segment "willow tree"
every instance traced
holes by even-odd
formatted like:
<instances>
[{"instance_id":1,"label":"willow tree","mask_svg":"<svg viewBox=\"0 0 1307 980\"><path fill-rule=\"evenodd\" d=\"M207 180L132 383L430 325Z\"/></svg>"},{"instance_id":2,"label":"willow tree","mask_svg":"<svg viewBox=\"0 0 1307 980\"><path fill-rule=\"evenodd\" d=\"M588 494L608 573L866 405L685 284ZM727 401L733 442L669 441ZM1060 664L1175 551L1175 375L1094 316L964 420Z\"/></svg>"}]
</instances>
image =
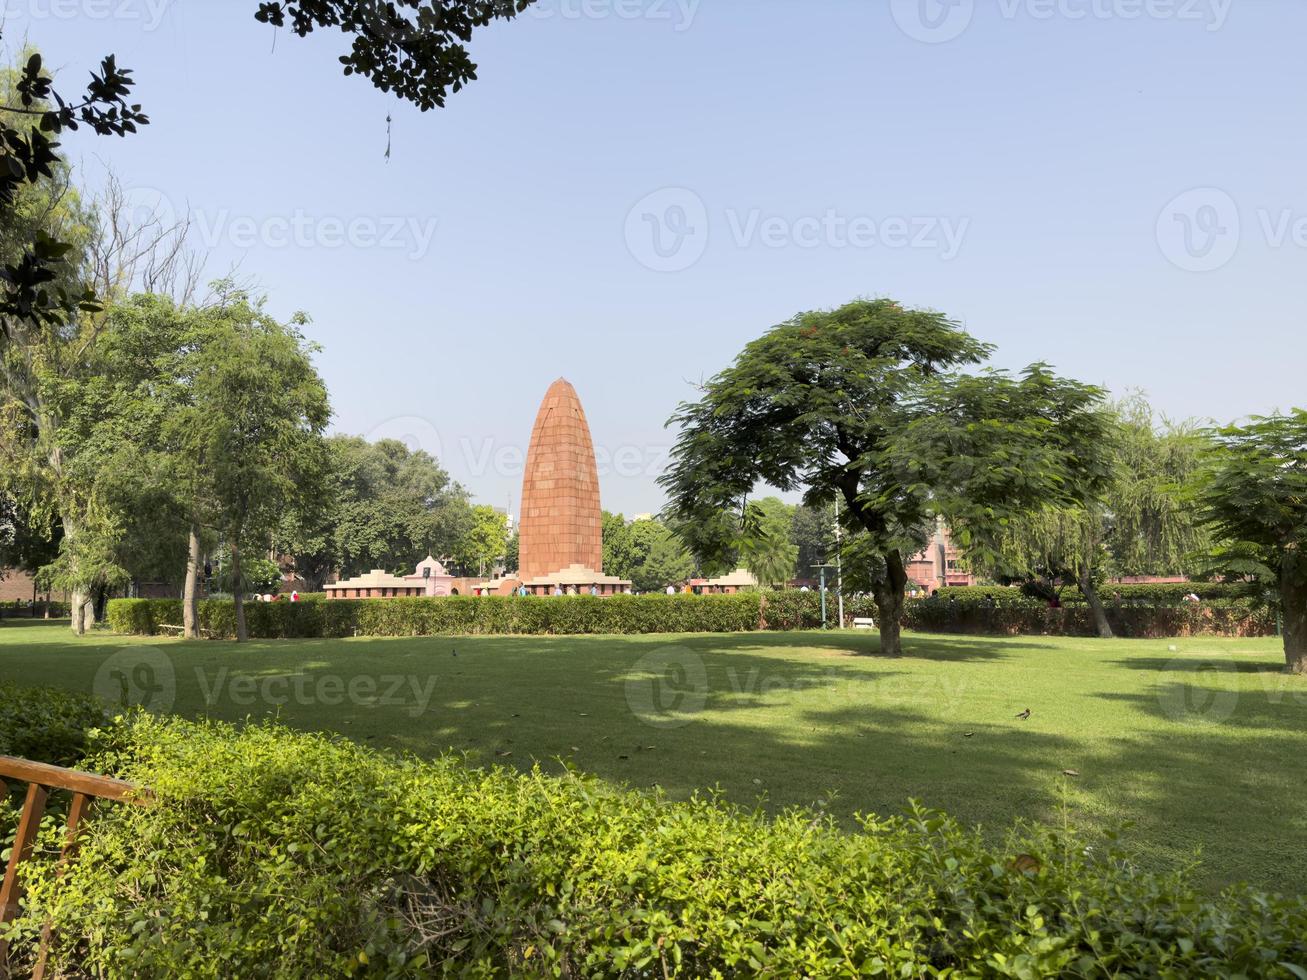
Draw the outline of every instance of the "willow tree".
<instances>
[{"instance_id":1,"label":"willow tree","mask_svg":"<svg viewBox=\"0 0 1307 980\"><path fill-rule=\"evenodd\" d=\"M993 350L939 312L910 309L888 299L856 301L834 310L803 313L773 328L745 347L733 365L703 384L699 401L682 404L669 423L681 427L669 469L660 480L670 496L669 509L698 553L723 547L719 515L737 510L759 484L802 493L812 507L839 495L846 506L840 517L858 535L877 607L882 651L901 653L900 626L907 584L906 562L921 544L921 529L943 515L972 548L982 551L1005 522L1047 503L1074 503L1067 488L1102 478L1099 448L1108 426L1099 389L1056 377L1046 366L1036 363L1017 376L992 369L969 375L958 369L983 363Z\"/></svg>"},{"instance_id":2,"label":"willow tree","mask_svg":"<svg viewBox=\"0 0 1307 980\"><path fill-rule=\"evenodd\" d=\"M1207 439L1193 424L1158 420L1144 398L1136 394L1114 406L1111 436L1099 447L1110 466L1105 478L1068 487L1074 500L1071 505L1051 506L1007 524L997 536L997 548L975 563L986 573L1004 579L1037 580L1053 591L1067 585L1078 589L1087 602L1099 637L1114 636L1099 591L1107 575L1180 575L1197 571L1210 544L1210 535L1202 526L1185 490L1199 469Z\"/></svg>"}]
</instances>

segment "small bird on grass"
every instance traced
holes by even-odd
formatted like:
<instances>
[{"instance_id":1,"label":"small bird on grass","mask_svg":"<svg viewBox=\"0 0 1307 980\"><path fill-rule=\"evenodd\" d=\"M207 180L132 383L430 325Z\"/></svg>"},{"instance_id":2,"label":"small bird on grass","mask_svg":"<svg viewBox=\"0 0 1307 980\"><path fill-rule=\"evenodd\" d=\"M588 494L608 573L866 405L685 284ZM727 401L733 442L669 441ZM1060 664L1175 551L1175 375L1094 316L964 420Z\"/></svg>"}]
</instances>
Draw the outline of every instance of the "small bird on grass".
<instances>
[{"instance_id":1,"label":"small bird on grass","mask_svg":"<svg viewBox=\"0 0 1307 980\"><path fill-rule=\"evenodd\" d=\"M1016 715L1015 719L1026 720L1030 718L1032 713L1031 709L1027 708L1022 712Z\"/></svg>"},{"instance_id":2,"label":"small bird on grass","mask_svg":"<svg viewBox=\"0 0 1307 980\"><path fill-rule=\"evenodd\" d=\"M451 648L451 656L456 657L458 656L456 649Z\"/></svg>"}]
</instances>

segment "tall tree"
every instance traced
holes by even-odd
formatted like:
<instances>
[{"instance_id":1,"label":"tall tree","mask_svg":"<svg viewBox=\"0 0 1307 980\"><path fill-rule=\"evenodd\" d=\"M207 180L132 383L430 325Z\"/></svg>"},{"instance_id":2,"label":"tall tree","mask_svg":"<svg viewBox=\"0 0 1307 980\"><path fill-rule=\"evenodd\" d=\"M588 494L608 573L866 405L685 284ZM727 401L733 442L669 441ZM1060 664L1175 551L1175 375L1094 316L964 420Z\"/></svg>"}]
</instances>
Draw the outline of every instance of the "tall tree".
<instances>
[{"instance_id":1,"label":"tall tree","mask_svg":"<svg viewBox=\"0 0 1307 980\"><path fill-rule=\"evenodd\" d=\"M752 503L747 512L747 517L742 529L739 549L743 563L763 587L784 587L795 575L799 550L792 540L793 528L793 510L777 497L765 497Z\"/></svg>"},{"instance_id":2,"label":"tall tree","mask_svg":"<svg viewBox=\"0 0 1307 980\"><path fill-rule=\"evenodd\" d=\"M320 591L333 571L346 578L377 568L406 573L429 554L444 558L452 557L457 543L467 534L473 520L466 493L430 455L421 450L412 450L396 439L370 443L358 436L336 435L326 440L328 471L316 499L298 498L295 505L285 511L277 535L277 551L293 558L295 569L313 591Z\"/></svg>"},{"instance_id":3,"label":"tall tree","mask_svg":"<svg viewBox=\"0 0 1307 980\"><path fill-rule=\"evenodd\" d=\"M172 419L180 452L193 463L185 482L193 488L193 513L202 514L223 540L229 564L225 570L235 601L237 640L247 639L243 599L247 587L240 562L247 547L266 556L283 512L295 505L296 498L322 480L327 467L322 435L330 414L326 390L311 361L311 349L298 329L304 318L296 317L294 325L281 324L266 313L262 304L237 289L220 289L220 302L207 311L203 335L190 357L188 371L194 388L191 402Z\"/></svg>"},{"instance_id":4,"label":"tall tree","mask_svg":"<svg viewBox=\"0 0 1307 980\"><path fill-rule=\"evenodd\" d=\"M1307 410L1295 409L1287 415L1255 418L1244 426L1231 426L1213 433L1214 444L1197 484L1203 519L1239 560L1241 572L1257 570L1277 587L1282 610L1284 650L1288 671L1307 675Z\"/></svg>"},{"instance_id":5,"label":"tall tree","mask_svg":"<svg viewBox=\"0 0 1307 980\"><path fill-rule=\"evenodd\" d=\"M694 562L683 541L658 520L644 519L626 524L620 515L605 515L605 573L630 580L635 590L641 592L657 592L672 584L683 582L693 575Z\"/></svg>"},{"instance_id":6,"label":"tall tree","mask_svg":"<svg viewBox=\"0 0 1307 980\"><path fill-rule=\"evenodd\" d=\"M835 512L833 506L828 503L811 506L802 505L794 508L791 533L791 540L798 550L797 560L799 577L813 577L814 567L829 562L835 555L836 548L835 533Z\"/></svg>"},{"instance_id":7,"label":"tall tree","mask_svg":"<svg viewBox=\"0 0 1307 980\"><path fill-rule=\"evenodd\" d=\"M465 573L481 576L487 575L503 560L508 542L507 516L488 505L478 505L471 508L471 523L454 547L454 557L457 564Z\"/></svg>"},{"instance_id":8,"label":"tall tree","mask_svg":"<svg viewBox=\"0 0 1307 980\"><path fill-rule=\"evenodd\" d=\"M1178 574L1195 569L1194 555L1208 548L1208 538L1181 490L1195 475L1205 442L1193 425L1159 422L1143 398L1136 394L1113 407L1112 437L1100 444L1108 470L1081 474L1082 479L1069 487L1076 502L1068 506L1050 506L1007 523L997 535L997 547L988 557L978 556L973 563L1000 580L1037 580L1053 590L1067 585L1077 588L1087 601L1099 637L1110 638L1113 634L1098 588L1108 574Z\"/></svg>"},{"instance_id":9,"label":"tall tree","mask_svg":"<svg viewBox=\"0 0 1307 980\"><path fill-rule=\"evenodd\" d=\"M700 401L682 405L670 421L682 428L662 483L689 534L722 511L737 508L759 482L784 490L803 490L812 507L839 494L846 506L841 519L864 536L884 653L901 653L900 625L907 581L905 560L921 546L921 529L941 513L978 548L1003 521L1046 502L1067 499L1068 474L1099 467L1095 446L1105 430L1099 389L1056 377L1045 365L1033 365L1017 378L996 370L968 376L955 369L983 362L992 351L939 312L907 309L890 300L859 300L835 310L804 313L772 329L744 349L733 365L704 384ZM721 545L698 538L695 549Z\"/></svg>"}]
</instances>

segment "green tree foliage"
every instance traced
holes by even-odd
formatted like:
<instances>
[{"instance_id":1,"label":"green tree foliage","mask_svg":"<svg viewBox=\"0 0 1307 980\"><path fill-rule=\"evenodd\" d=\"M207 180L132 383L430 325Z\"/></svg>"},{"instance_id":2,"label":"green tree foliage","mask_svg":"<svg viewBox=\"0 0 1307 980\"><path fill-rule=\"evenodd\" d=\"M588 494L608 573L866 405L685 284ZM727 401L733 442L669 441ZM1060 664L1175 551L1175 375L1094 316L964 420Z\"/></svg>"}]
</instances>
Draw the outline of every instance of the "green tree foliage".
<instances>
[{"instance_id":1,"label":"green tree foliage","mask_svg":"<svg viewBox=\"0 0 1307 980\"><path fill-rule=\"evenodd\" d=\"M940 313L907 309L890 300L874 300L798 315L749 344L730 367L704 384L700 401L681 405L671 421L682 428L663 485L698 554L721 548L721 536L704 537L697 531L746 499L760 482L785 491L804 490L806 503L814 507L838 494L846 506L841 519L866 538L863 551L880 614L882 649L900 653L899 629L907 580L905 560L922 546L922 530L938 513L947 517L967 542L981 546L1003 521L1049 502L1068 499L1071 474L1089 475L1102 467L1097 450L1105 426L1099 389L1056 377L1045 365L1033 365L1016 377L994 370L968 376L957 369L983 362L992 350Z\"/></svg>"},{"instance_id":2,"label":"green tree foliage","mask_svg":"<svg viewBox=\"0 0 1307 980\"><path fill-rule=\"evenodd\" d=\"M301 38L320 28L335 28L353 38L350 52L339 59L346 75L360 74L370 79L377 88L409 101L423 110L444 106L447 94L457 92L476 77L476 68L465 48L475 30L498 20L511 20L532 4L535 0L395 0L385 3L374 0L275 0L259 3L256 19L278 27L288 25Z\"/></svg>"},{"instance_id":3,"label":"green tree foliage","mask_svg":"<svg viewBox=\"0 0 1307 980\"><path fill-rule=\"evenodd\" d=\"M833 506L820 504L813 506L801 505L793 509L791 540L798 550L797 561L797 575L802 578L810 578L815 576L814 566L833 561L836 552L835 531L835 514Z\"/></svg>"},{"instance_id":4,"label":"green tree foliage","mask_svg":"<svg viewBox=\"0 0 1307 980\"><path fill-rule=\"evenodd\" d=\"M747 512L747 518L742 529L739 550L743 566L765 587L784 587L795 577L799 548L793 541L794 510L777 497L766 497L752 503Z\"/></svg>"},{"instance_id":5,"label":"green tree foliage","mask_svg":"<svg viewBox=\"0 0 1307 980\"><path fill-rule=\"evenodd\" d=\"M319 591L334 571L347 578L378 568L395 573L409 573L427 555L450 557L471 526L472 517L465 493L431 455L421 450L411 450L399 440L381 440L372 444L358 436L336 435L326 441L327 467L319 502L307 507L297 504L286 511L278 533L278 550L293 559L297 573L306 580L311 591Z\"/></svg>"},{"instance_id":6,"label":"green tree foliage","mask_svg":"<svg viewBox=\"0 0 1307 980\"><path fill-rule=\"evenodd\" d=\"M86 482L97 470L69 457L71 438L62 431L71 398L66 389L86 376L100 320L86 260L92 220L69 184L68 167L59 154L59 135L84 126L100 135L126 135L148 121L137 105L129 104L130 73L117 67L112 56L105 59L80 98L66 99L57 92L38 52L28 52L22 67L0 73L0 300L0 454L5 464L0 476L21 507L47 536L60 524L60 560L49 576L72 591L73 630L85 630L86 594L117 579L121 572L112 553L113 518Z\"/></svg>"},{"instance_id":7,"label":"green tree foliage","mask_svg":"<svg viewBox=\"0 0 1307 980\"><path fill-rule=\"evenodd\" d=\"M604 572L631 581L635 592L656 592L691 578L694 572L694 562L681 538L659 521L650 519L637 520L627 524L621 515L604 514Z\"/></svg>"},{"instance_id":8,"label":"green tree foliage","mask_svg":"<svg viewBox=\"0 0 1307 980\"><path fill-rule=\"evenodd\" d=\"M1108 517L1104 538L1109 557L1109 571L1115 575L1192 575L1202 571L1203 559L1213 549L1209 530L1202 524L1187 492L1201 469L1204 454L1212 445L1206 433L1191 421L1177 423L1157 416L1144 398L1136 393L1115 406L1120 424L1116 441L1117 465L1108 499Z\"/></svg>"},{"instance_id":9,"label":"green tree foliage","mask_svg":"<svg viewBox=\"0 0 1307 980\"><path fill-rule=\"evenodd\" d=\"M1258 571L1277 586L1283 614L1284 651L1289 671L1307 674L1307 411L1297 408L1288 414L1255 418L1246 425L1226 427L1212 434L1215 444L1207 456L1198 487L1203 519L1219 540L1230 542L1225 555L1242 572Z\"/></svg>"},{"instance_id":10,"label":"green tree foliage","mask_svg":"<svg viewBox=\"0 0 1307 980\"><path fill-rule=\"evenodd\" d=\"M1077 502L1070 506L1051 506L1009 522L999 533L997 550L976 564L996 579L1036 581L1050 593L1069 585L1079 589L1090 606L1101 637L1113 636L1098 590L1107 575L1186 574L1196 569L1195 555L1207 550L1209 541L1182 489L1196 474L1205 440L1193 425L1159 422L1146 402L1138 394L1115 406L1111 438L1102 443L1110 468L1105 477L1094 470L1074 488Z\"/></svg>"},{"instance_id":11,"label":"green tree foliage","mask_svg":"<svg viewBox=\"0 0 1307 980\"><path fill-rule=\"evenodd\" d=\"M507 516L488 505L478 505L471 508L471 521L454 547L454 556L457 566L467 574L482 576L489 575L504 557L508 542Z\"/></svg>"},{"instance_id":12,"label":"green tree foliage","mask_svg":"<svg viewBox=\"0 0 1307 980\"><path fill-rule=\"evenodd\" d=\"M244 548L266 555L283 516L313 486L321 485L328 464L321 434L330 416L326 390L311 362L311 349L298 329L302 317L292 325L281 324L265 312L262 303L237 290L224 289L217 304L207 310L202 341L189 356L186 371L193 387L190 403L172 419L180 456L193 461L189 482L194 488L193 511L220 533L226 549L231 587L235 600L237 639L246 639L243 600L246 584L240 563Z\"/></svg>"},{"instance_id":13,"label":"green tree foliage","mask_svg":"<svg viewBox=\"0 0 1307 980\"><path fill-rule=\"evenodd\" d=\"M508 540L505 550L504 563L505 573L512 576L518 572L520 565L520 534L515 530Z\"/></svg>"}]
</instances>

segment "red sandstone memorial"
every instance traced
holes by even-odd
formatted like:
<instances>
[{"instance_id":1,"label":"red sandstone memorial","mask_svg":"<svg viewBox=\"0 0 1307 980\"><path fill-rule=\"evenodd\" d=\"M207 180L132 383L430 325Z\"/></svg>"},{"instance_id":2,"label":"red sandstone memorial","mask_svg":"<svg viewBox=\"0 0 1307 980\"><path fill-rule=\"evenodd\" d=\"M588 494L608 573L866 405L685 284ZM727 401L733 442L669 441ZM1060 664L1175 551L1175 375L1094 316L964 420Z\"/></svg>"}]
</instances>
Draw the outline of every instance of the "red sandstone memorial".
<instances>
[{"instance_id":1,"label":"red sandstone memorial","mask_svg":"<svg viewBox=\"0 0 1307 980\"><path fill-rule=\"evenodd\" d=\"M550 386L537 414L528 451L521 498L519 580L531 594L548 595L558 590L605 595L629 592L631 583L602 573L602 524L599 482L594 449L586 417L574 387L562 377Z\"/></svg>"}]
</instances>

